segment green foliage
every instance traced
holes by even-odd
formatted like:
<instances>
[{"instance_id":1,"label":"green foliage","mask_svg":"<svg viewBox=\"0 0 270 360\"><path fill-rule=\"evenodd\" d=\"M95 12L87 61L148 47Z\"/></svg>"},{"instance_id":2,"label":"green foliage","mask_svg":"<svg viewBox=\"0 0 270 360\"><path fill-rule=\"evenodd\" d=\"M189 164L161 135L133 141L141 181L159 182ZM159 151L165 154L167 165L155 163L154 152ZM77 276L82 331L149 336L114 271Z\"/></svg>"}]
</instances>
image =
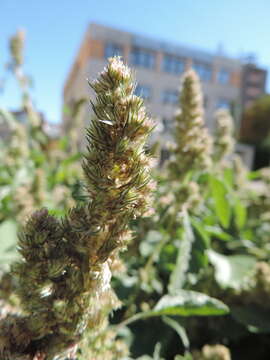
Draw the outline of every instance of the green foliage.
<instances>
[{"instance_id":1,"label":"green foliage","mask_svg":"<svg viewBox=\"0 0 270 360\"><path fill-rule=\"evenodd\" d=\"M243 355L242 343L263 339L264 334L269 334L270 260L270 169L264 169L249 173L233 153L232 120L227 112L220 111L216 114L217 126L216 133L212 139L205 127L199 79L191 69L186 72L181 81L181 93L174 134L176 144L169 162L161 169L155 168L157 184L152 212L148 211L151 192L155 187L149 176L150 159L143 146L153 126L145 111L142 99L135 96L131 73L118 58L112 59L97 81L91 84L96 96L92 103L94 116L87 131L87 148L83 156L84 185L81 179L82 173L78 165L82 156L78 151L80 128L84 127L80 115L86 99L80 99L65 105L65 115L71 119L68 133L64 138L52 139L44 132L40 116L31 102L28 79L23 72L23 49L24 39L19 32L10 42L11 56L9 70L13 72L22 91L22 105L26 113L27 123L23 127L11 112L0 108L0 121L9 131L0 144L0 270L6 271L14 260L13 272L3 273L0 289L1 324L0 331L0 353L8 360L59 360L77 356L81 360L171 359L178 360L228 360L232 358L259 359L256 350ZM16 248L16 231L19 230L18 252ZM112 274L112 283L117 295L109 288ZM263 343L268 354L270 349L268 344ZM34 211L45 206L48 210ZM118 253L127 247L127 253ZM266 97L262 102L266 106Z\"/></svg>"},{"instance_id":2,"label":"green foliage","mask_svg":"<svg viewBox=\"0 0 270 360\"><path fill-rule=\"evenodd\" d=\"M194 235L191 226L188 214L184 212L183 217L183 227L180 232L178 230L179 238L177 240L179 243L178 253L175 267L171 274L168 289L171 294L178 292L183 286L185 282L191 256L192 246L194 239Z\"/></svg>"},{"instance_id":3,"label":"green foliage","mask_svg":"<svg viewBox=\"0 0 270 360\"><path fill-rule=\"evenodd\" d=\"M168 315L192 316L197 315L201 316L216 315L221 315L226 314L229 310L225 305L216 299L211 298L207 295L192 291L181 290L175 295L166 295L162 298L161 298L153 310L153 314Z\"/></svg>"},{"instance_id":4,"label":"green foliage","mask_svg":"<svg viewBox=\"0 0 270 360\"><path fill-rule=\"evenodd\" d=\"M6 265L8 265L14 261L17 257L16 245L17 243L17 223L14 221L10 220L6 220L0 224L0 260L1 268L6 268Z\"/></svg>"},{"instance_id":5,"label":"green foliage","mask_svg":"<svg viewBox=\"0 0 270 360\"><path fill-rule=\"evenodd\" d=\"M241 135L241 140L248 142L255 143L259 143L266 139L267 135L269 134L270 128L268 119L270 114L270 95L265 95L254 102L251 106L246 109L243 115L243 123L248 125L244 128L242 128ZM267 146L267 140L265 144ZM253 130L256 129L256 131Z\"/></svg>"},{"instance_id":6,"label":"green foliage","mask_svg":"<svg viewBox=\"0 0 270 360\"><path fill-rule=\"evenodd\" d=\"M211 176L210 179L210 183L215 210L220 222L220 223L224 228L228 228L230 224L231 214L231 208L229 204L228 193L226 186L221 180L215 177Z\"/></svg>"},{"instance_id":7,"label":"green foliage","mask_svg":"<svg viewBox=\"0 0 270 360\"><path fill-rule=\"evenodd\" d=\"M212 250L209 250L208 253L209 259L211 263L215 268L215 278L219 285L223 288L231 288L238 289L242 287L245 281L251 273L254 268L256 261L254 257L247 255L235 255L227 256L219 254Z\"/></svg>"}]
</instances>

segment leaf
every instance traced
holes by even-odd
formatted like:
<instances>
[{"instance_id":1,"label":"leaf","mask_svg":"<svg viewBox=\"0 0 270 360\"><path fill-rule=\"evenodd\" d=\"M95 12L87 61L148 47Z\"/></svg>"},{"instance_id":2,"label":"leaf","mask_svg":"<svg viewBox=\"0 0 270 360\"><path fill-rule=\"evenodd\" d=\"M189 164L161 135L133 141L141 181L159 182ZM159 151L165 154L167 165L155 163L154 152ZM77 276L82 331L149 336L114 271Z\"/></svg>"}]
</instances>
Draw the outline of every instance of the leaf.
<instances>
[{"instance_id":1,"label":"leaf","mask_svg":"<svg viewBox=\"0 0 270 360\"><path fill-rule=\"evenodd\" d=\"M81 155L80 153L75 153L77 154L74 154L68 157L61 162L61 165L62 167L67 166L71 164L75 163L79 160L80 160L82 156Z\"/></svg>"},{"instance_id":2,"label":"leaf","mask_svg":"<svg viewBox=\"0 0 270 360\"><path fill-rule=\"evenodd\" d=\"M218 226L205 226L205 229L208 234L217 238L224 241L228 241L232 240L232 236L229 234L225 232Z\"/></svg>"},{"instance_id":3,"label":"leaf","mask_svg":"<svg viewBox=\"0 0 270 360\"><path fill-rule=\"evenodd\" d=\"M259 178L260 178L261 174L260 175L260 171L252 171L250 172L249 172L247 177L249 181L250 180L255 180Z\"/></svg>"},{"instance_id":4,"label":"leaf","mask_svg":"<svg viewBox=\"0 0 270 360\"><path fill-rule=\"evenodd\" d=\"M223 288L229 288L240 289L243 283L248 277L254 268L256 260L253 256L245 255L234 255L228 256L222 255L212 250L208 250L207 253L210 261L215 269L215 277L218 284Z\"/></svg>"},{"instance_id":5,"label":"leaf","mask_svg":"<svg viewBox=\"0 0 270 360\"><path fill-rule=\"evenodd\" d=\"M232 168L226 168L223 173L223 178L226 184L230 187L232 187L234 182L234 173Z\"/></svg>"},{"instance_id":6,"label":"leaf","mask_svg":"<svg viewBox=\"0 0 270 360\"><path fill-rule=\"evenodd\" d=\"M186 279L186 274L188 270L191 256L192 244L194 241L194 235L191 226L188 214L184 211L183 220L183 230L180 235L178 253L175 267L171 274L169 281L168 290L172 294L181 289Z\"/></svg>"},{"instance_id":7,"label":"leaf","mask_svg":"<svg viewBox=\"0 0 270 360\"><path fill-rule=\"evenodd\" d=\"M189 341L188 336L184 327L177 321L169 317L165 316L161 318L164 322L175 330L179 336L186 351L187 350L188 350L190 346L190 342Z\"/></svg>"},{"instance_id":8,"label":"leaf","mask_svg":"<svg viewBox=\"0 0 270 360\"><path fill-rule=\"evenodd\" d=\"M158 243L163 239L163 235L159 232L154 230L150 230L147 234L145 239L140 243L139 248L140 252L143 257L147 257L151 255L153 252L157 244Z\"/></svg>"},{"instance_id":9,"label":"leaf","mask_svg":"<svg viewBox=\"0 0 270 360\"><path fill-rule=\"evenodd\" d=\"M236 227L240 230L243 228L246 222L247 212L246 208L239 199L235 199L234 210L234 215L235 215L234 219Z\"/></svg>"},{"instance_id":10,"label":"leaf","mask_svg":"<svg viewBox=\"0 0 270 360\"><path fill-rule=\"evenodd\" d=\"M175 360L193 360L193 357L191 353L189 352L187 352L183 355L176 355L174 359Z\"/></svg>"},{"instance_id":11,"label":"leaf","mask_svg":"<svg viewBox=\"0 0 270 360\"><path fill-rule=\"evenodd\" d=\"M192 219L191 218L191 223L193 227L202 240L204 244L205 248L209 248L210 246L210 238L208 233L205 229L203 225L198 220Z\"/></svg>"},{"instance_id":12,"label":"leaf","mask_svg":"<svg viewBox=\"0 0 270 360\"><path fill-rule=\"evenodd\" d=\"M172 295L168 294L162 297L158 302L155 307L151 310L135 314L135 315L127 319L118 325L117 324L117 328L120 328L136 321L146 319L153 317L166 316L166 315L173 316L180 316L184 317L193 316L207 316L224 315L229 312L229 308L225 304L220 301L205 294L198 292L187 290L180 290L176 295Z\"/></svg>"},{"instance_id":13,"label":"leaf","mask_svg":"<svg viewBox=\"0 0 270 360\"><path fill-rule=\"evenodd\" d=\"M222 315L228 313L229 311L228 307L220 301L205 294L193 291L187 290L180 290L177 295L166 295L162 297L156 305L152 312L157 315L169 315L192 316L196 315L203 316L218 315Z\"/></svg>"},{"instance_id":14,"label":"leaf","mask_svg":"<svg viewBox=\"0 0 270 360\"><path fill-rule=\"evenodd\" d=\"M161 344L159 343L158 342L155 346L154 352L153 355L153 360L163 360L165 359L161 358L160 352L161 354Z\"/></svg>"},{"instance_id":15,"label":"leaf","mask_svg":"<svg viewBox=\"0 0 270 360\"><path fill-rule=\"evenodd\" d=\"M17 225L15 221L9 220L7 220L0 224L0 263L3 264L9 264L14 260L17 258L17 252L16 248L17 240Z\"/></svg>"},{"instance_id":16,"label":"leaf","mask_svg":"<svg viewBox=\"0 0 270 360\"><path fill-rule=\"evenodd\" d=\"M230 205L228 199L228 192L226 187L224 183L220 180L212 176L210 178L210 185L214 202L215 210L221 224L224 228L228 228L230 224L231 214L231 210Z\"/></svg>"}]
</instances>

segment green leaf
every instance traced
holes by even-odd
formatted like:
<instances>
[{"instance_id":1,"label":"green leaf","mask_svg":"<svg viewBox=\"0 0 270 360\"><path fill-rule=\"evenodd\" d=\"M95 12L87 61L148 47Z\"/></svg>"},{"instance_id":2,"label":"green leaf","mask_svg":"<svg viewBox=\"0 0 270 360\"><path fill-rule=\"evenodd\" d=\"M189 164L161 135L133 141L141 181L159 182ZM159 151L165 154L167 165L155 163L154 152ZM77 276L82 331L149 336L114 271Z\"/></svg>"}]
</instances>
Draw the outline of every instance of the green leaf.
<instances>
[{"instance_id":1,"label":"green leaf","mask_svg":"<svg viewBox=\"0 0 270 360\"><path fill-rule=\"evenodd\" d=\"M228 313L229 311L228 307L220 301L205 294L193 291L187 290L180 290L177 295L166 295L162 297L156 305L152 312L155 316L162 315L173 315L188 316L192 316L196 315L201 316L222 315Z\"/></svg>"},{"instance_id":2,"label":"green leaf","mask_svg":"<svg viewBox=\"0 0 270 360\"><path fill-rule=\"evenodd\" d=\"M223 176L224 174L224 180L228 186L232 187L234 180L234 176L233 169L231 168L226 168L224 171Z\"/></svg>"},{"instance_id":3,"label":"green leaf","mask_svg":"<svg viewBox=\"0 0 270 360\"><path fill-rule=\"evenodd\" d=\"M228 228L230 224L231 214L231 210L230 205L228 199L228 193L227 189L225 185L222 181L212 176L210 178L210 185L214 202L215 210L221 224L224 228Z\"/></svg>"},{"instance_id":4,"label":"green leaf","mask_svg":"<svg viewBox=\"0 0 270 360\"><path fill-rule=\"evenodd\" d=\"M231 235L225 232L218 226L205 226L205 229L208 234L218 239L225 241L229 241L233 239Z\"/></svg>"},{"instance_id":5,"label":"green leaf","mask_svg":"<svg viewBox=\"0 0 270 360\"><path fill-rule=\"evenodd\" d=\"M205 228L202 224L202 223L195 219L191 219L191 223L196 232L200 237L202 240L204 244L205 248L209 248L210 246L210 238L208 233L205 229Z\"/></svg>"},{"instance_id":6,"label":"green leaf","mask_svg":"<svg viewBox=\"0 0 270 360\"><path fill-rule=\"evenodd\" d=\"M61 162L61 165L62 167L67 166L71 164L75 163L79 160L80 160L82 156L81 155L80 153L75 153L77 154L74 154L68 157Z\"/></svg>"},{"instance_id":7,"label":"green leaf","mask_svg":"<svg viewBox=\"0 0 270 360\"><path fill-rule=\"evenodd\" d=\"M138 313L131 317L127 319L115 327L120 328L136 321L145 319L153 317L166 316L166 315L173 316L180 316L184 317L195 316L209 316L224 315L229 312L229 308L225 304L220 301L205 294L198 292L186 290L180 290L176 295L172 295L168 294L164 296L159 300L154 309L149 311Z\"/></svg>"},{"instance_id":8,"label":"green leaf","mask_svg":"<svg viewBox=\"0 0 270 360\"><path fill-rule=\"evenodd\" d=\"M179 244L176 265L170 276L168 288L170 294L172 294L181 289L184 284L186 280L186 274L188 270L191 256L192 244L194 241L194 236L190 222L189 216L188 216L187 212L184 212L183 219L183 228L179 237L178 244Z\"/></svg>"},{"instance_id":9,"label":"green leaf","mask_svg":"<svg viewBox=\"0 0 270 360\"><path fill-rule=\"evenodd\" d=\"M247 211L245 206L243 205L239 199L235 199L234 210L234 215L235 215L234 219L236 227L240 230L243 228L246 222L247 215Z\"/></svg>"},{"instance_id":10,"label":"green leaf","mask_svg":"<svg viewBox=\"0 0 270 360\"><path fill-rule=\"evenodd\" d=\"M185 349L188 350L190 346L190 342L189 341L188 336L184 327L177 321L169 317L165 316L161 318L165 323L175 330L179 336Z\"/></svg>"},{"instance_id":11,"label":"green leaf","mask_svg":"<svg viewBox=\"0 0 270 360\"><path fill-rule=\"evenodd\" d=\"M212 250L208 250L207 253L210 261L215 269L215 278L218 284L223 288L231 288L238 289L242 287L244 281L248 278L255 266L256 260L253 256L245 255L234 255L228 256L222 255Z\"/></svg>"},{"instance_id":12,"label":"green leaf","mask_svg":"<svg viewBox=\"0 0 270 360\"><path fill-rule=\"evenodd\" d=\"M259 178L260 178L261 174L260 175L260 171L252 171L250 172L249 172L247 177L249 181L250 180L255 180Z\"/></svg>"},{"instance_id":13,"label":"green leaf","mask_svg":"<svg viewBox=\"0 0 270 360\"><path fill-rule=\"evenodd\" d=\"M193 360L193 357L191 353L187 352L183 355L176 355L174 359L175 360Z\"/></svg>"},{"instance_id":14,"label":"green leaf","mask_svg":"<svg viewBox=\"0 0 270 360\"><path fill-rule=\"evenodd\" d=\"M16 259L18 255L17 252L16 248L17 240L17 225L15 221L9 220L7 220L0 224L0 263L3 264L9 264Z\"/></svg>"}]
</instances>

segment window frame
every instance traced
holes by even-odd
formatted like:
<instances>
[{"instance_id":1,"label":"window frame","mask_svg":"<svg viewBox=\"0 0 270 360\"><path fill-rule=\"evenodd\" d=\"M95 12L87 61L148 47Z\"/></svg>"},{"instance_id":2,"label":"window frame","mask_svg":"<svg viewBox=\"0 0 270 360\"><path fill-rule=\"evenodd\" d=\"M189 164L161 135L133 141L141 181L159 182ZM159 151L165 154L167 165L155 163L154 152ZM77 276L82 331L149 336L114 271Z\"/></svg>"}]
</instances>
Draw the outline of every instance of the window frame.
<instances>
[{"instance_id":1,"label":"window frame","mask_svg":"<svg viewBox=\"0 0 270 360\"><path fill-rule=\"evenodd\" d=\"M177 104L179 101L179 91L172 89L166 89L162 91L162 104L177 105ZM174 101L173 99L174 97Z\"/></svg>"},{"instance_id":2,"label":"window frame","mask_svg":"<svg viewBox=\"0 0 270 360\"><path fill-rule=\"evenodd\" d=\"M204 82L211 82L213 78L213 68L212 64L207 63L198 61L194 61L193 66L192 66L195 71L198 75L201 81Z\"/></svg>"},{"instance_id":3,"label":"window frame","mask_svg":"<svg viewBox=\"0 0 270 360\"><path fill-rule=\"evenodd\" d=\"M183 73L185 69L185 60L175 55L168 54L164 54L163 56L162 63L162 71L170 74L179 75Z\"/></svg>"},{"instance_id":4,"label":"window frame","mask_svg":"<svg viewBox=\"0 0 270 360\"><path fill-rule=\"evenodd\" d=\"M123 46L114 42L106 42L104 48L104 58L107 59L114 56L123 56ZM109 55L108 53L109 51ZM114 51L115 50L117 51Z\"/></svg>"},{"instance_id":5,"label":"window frame","mask_svg":"<svg viewBox=\"0 0 270 360\"><path fill-rule=\"evenodd\" d=\"M217 73L217 82L222 85L226 85L230 84L230 71L228 69L224 68L220 68ZM224 80L224 75L228 76L227 77L226 76Z\"/></svg>"},{"instance_id":6,"label":"window frame","mask_svg":"<svg viewBox=\"0 0 270 360\"><path fill-rule=\"evenodd\" d=\"M130 54L130 62L133 66L140 67L148 69L155 69L157 61L156 60L156 55L154 51L134 46L136 47L132 47Z\"/></svg>"}]
</instances>

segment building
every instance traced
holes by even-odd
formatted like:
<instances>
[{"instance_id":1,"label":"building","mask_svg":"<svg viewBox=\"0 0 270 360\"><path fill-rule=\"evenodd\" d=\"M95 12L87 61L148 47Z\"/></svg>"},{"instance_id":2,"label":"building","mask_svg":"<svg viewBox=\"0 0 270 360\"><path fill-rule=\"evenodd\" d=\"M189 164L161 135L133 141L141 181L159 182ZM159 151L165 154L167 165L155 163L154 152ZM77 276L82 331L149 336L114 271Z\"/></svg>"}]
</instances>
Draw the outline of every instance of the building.
<instances>
[{"instance_id":1,"label":"building","mask_svg":"<svg viewBox=\"0 0 270 360\"><path fill-rule=\"evenodd\" d=\"M188 66L192 66L200 77L202 83L207 127L214 130L213 114L216 109L221 107L238 109L238 120L242 107L249 103L249 83L246 78L250 69L239 60L190 48L153 39L97 24L90 24L64 87L64 104L71 107L81 98L89 97L90 92L86 79L95 79L97 75L105 66L108 58L114 55L121 55L125 61L135 70L137 83L136 93L145 98L147 108L151 115L158 118L158 125L156 129L156 135L162 134L162 139L170 139L170 130L178 102L179 80L180 75ZM68 130L72 124L72 119L64 115L64 130ZM260 87L260 93L264 93L265 78ZM89 120L88 108L82 115Z\"/></svg>"},{"instance_id":2,"label":"building","mask_svg":"<svg viewBox=\"0 0 270 360\"><path fill-rule=\"evenodd\" d=\"M241 101L243 108L247 108L252 105L255 100L262 96L265 92L266 80L267 74L266 70L258 68L252 64L248 63L243 67L242 76L242 82ZM255 118L245 117L242 122L240 131L240 135L242 139L244 139L250 143L257 143L263 139L265 135L265 128L259 128Z\"/></svg>"}]
</instances>

